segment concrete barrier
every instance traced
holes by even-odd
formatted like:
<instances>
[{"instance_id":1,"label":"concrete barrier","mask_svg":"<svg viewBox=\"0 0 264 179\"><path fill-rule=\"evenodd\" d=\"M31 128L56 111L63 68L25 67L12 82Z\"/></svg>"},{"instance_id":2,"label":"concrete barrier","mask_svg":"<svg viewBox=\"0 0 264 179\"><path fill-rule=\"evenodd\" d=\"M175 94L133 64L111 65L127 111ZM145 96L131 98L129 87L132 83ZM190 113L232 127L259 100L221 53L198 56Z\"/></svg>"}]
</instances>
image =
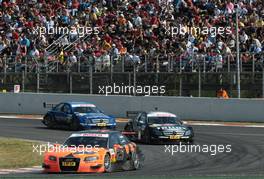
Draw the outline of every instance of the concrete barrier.
<instances>
[{"instance_id":1,"label":"concrete barrier","mask_svg":"<svg viewBox=\"0 0 264 179\"><path fill-rule=\"evenodd\" d=\"M249 121L264 122L264 100L260 99L232 99L202 98L169 97L144 97L122 96L109 96L93 95L71 94L47 94L25 93L0 93L0 113L23 114L43 114L48 110L42 106L44 102L49 103L57 103L65 101L86 101L91 102L103 109L106 113L111 114L117 117L126 117L126 111L152 111L156 108L161 111L166 111L174 113L181 117L182 119L201 120L210 120L233 121Z\"/></svg>"}]
</instances>

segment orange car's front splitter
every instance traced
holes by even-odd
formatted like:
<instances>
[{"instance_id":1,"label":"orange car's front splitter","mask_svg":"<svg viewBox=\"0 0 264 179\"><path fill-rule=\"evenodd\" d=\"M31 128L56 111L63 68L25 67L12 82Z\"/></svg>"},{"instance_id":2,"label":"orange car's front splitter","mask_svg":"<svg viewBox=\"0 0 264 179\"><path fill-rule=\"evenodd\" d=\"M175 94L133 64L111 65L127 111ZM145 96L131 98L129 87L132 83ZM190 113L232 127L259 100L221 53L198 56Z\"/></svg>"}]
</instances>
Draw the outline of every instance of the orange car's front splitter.
<instances>
[{"instance_id":1,"label":"orange car's front splitter","mask_svg":"<svg viewBox=\"0 0 264 179\"><path fill-rule=\"evenodd\" d=\"M105 170L103 164L95 163L89 163L81 162L77 170L62 170L62 169L59 165L59 163L55 162L57 163L43 163L42 167L44 168L44 173L103 173Z\"/></svg>"}]
</instances>

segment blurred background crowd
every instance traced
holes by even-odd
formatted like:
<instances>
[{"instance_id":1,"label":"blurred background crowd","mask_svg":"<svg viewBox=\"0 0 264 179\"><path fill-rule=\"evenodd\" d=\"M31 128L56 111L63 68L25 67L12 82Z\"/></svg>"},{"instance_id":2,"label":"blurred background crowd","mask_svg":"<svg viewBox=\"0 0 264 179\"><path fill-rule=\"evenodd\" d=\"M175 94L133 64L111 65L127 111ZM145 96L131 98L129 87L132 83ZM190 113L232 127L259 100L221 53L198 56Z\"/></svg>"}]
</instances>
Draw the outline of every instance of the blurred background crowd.
<instances>
[{"instance_id":1,"label":"blurred background crowd","mask_svg":"<svg viewBox=\"0 0 264 179\"><path fill-rule=\"evenodd\" d=\"M122 60L127 68L136 64L138 71L144 71L146 66L149 71L167 71L169 66L169 71L174 71L179 63L181 70L194 72L202 59L206 71L213 71L222 70L228 62L235 63L236 55L236 37L235 33L236 25L236 11L238 15L238 20L240 51L240 58L243 63L251 63L253 59L259 64L263 64L264 36L264 0L238 0L234 2L230 0L0 0L0 71L24 70L26 63L29 70L36 70L37 66L51 66L56 62L58 71L65 71L77 64L80 66L93 65L95 71L107 71L112 63L118 71ZM193 31L175 35L168 33L168 29L182 26L186 27L213 28L230 27L230 34L214 34L209 32L205 34ZM70 33L53 32L53 29L63 27L70 29ZM77 32L82 27L87 27L91 32L84 35ZM46 33L40 33L40 28L46 28Z\"/></svg>"}]
</instances>

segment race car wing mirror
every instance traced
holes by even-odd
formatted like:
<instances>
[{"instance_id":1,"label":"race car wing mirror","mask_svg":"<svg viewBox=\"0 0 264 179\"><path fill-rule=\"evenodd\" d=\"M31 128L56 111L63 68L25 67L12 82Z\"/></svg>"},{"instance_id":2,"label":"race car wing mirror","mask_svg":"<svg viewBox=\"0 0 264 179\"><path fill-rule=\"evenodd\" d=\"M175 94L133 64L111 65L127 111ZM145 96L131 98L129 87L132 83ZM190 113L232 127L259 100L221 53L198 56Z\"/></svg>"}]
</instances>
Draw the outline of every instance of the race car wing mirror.
<instances>
[{"instance_id":1,"label":"race car wing mirror","mask_svg":"<svg viewBox=\"0 0 264 179\"><path fill-rule=\"evenodd\" d=\"M122 148L120 144L114 144L114 148L117 149Z\"/></svg>"},{"instance_id":2,"label":"race car wing mirror","mask_svg":"<svg viewBox=\"0 0 264 179\"><path fill-rule=\"evenodd\" d=\"M138 120L138 125L146 124L145 123L145 122L141 120L139 122Z\"/></svg>"}]
</instances>

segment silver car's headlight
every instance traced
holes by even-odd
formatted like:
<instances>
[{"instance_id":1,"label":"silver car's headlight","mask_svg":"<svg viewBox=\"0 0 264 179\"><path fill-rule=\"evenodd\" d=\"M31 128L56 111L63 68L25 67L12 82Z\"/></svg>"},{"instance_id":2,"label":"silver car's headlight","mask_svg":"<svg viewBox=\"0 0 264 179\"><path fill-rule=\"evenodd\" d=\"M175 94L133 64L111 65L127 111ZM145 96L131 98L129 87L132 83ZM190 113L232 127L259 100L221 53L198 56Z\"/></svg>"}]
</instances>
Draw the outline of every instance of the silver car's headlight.
<instances>
[{"instance_id":1,"label":"silver car's headlight","mask_svg":"<svg viewBox=\"0 0 264 179\"><path fill-rule=\"evenodd\" d=\"M185 136L187 136L191 135L191 130L188 130L185 132Z\"/></svg>"},{"instance_id":2,"label":"silver car's headlight","mask_svg":"<svg viewBox=\"0 0 264 179\"><path fill-rule=\"evenodd\" d=\"M85 118L85 123L90 124L92 124L93 123L91 119L87 118L86 120Z\"/></svg>"},{"instance_id":3,"label":"silver car's headlight","mask_svg":"<svg viewBox=\"0 0 264 179\"><path fill-rule=\"evenodd\" d=\"M155 128L154 127L153 131L155 135L163 135L163 133L161 129Z\"/></svg>"}]
</instances>

